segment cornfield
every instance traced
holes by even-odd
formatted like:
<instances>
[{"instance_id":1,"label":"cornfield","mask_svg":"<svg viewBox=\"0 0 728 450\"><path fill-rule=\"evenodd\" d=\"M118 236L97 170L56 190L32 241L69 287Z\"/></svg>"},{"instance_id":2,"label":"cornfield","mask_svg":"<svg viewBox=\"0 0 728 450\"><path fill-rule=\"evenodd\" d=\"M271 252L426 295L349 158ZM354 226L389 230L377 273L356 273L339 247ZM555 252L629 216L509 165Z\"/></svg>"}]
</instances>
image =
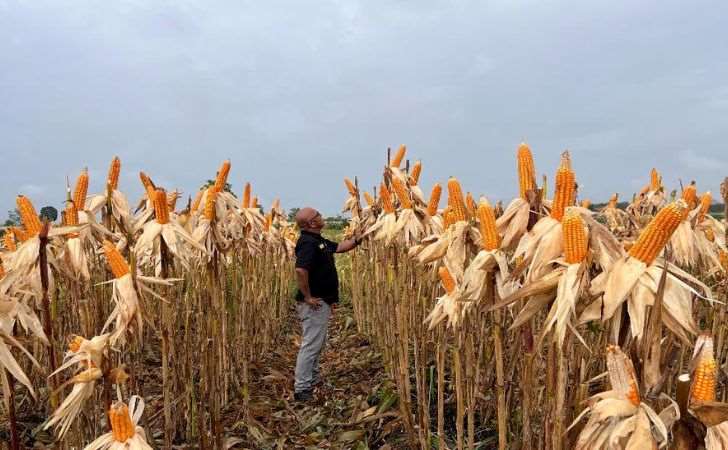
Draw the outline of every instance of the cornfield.
<instances>
[{"instance_id":1,"label":"cornfield","mask_svg":"<svg viewBox=\"0 0 728 450\"><path fill-rule=\"evenodd\" d=\"M562 153L550 196L545 175L540 186L531 149L524 142L515 152L518 196L506 204L466 190L455 176L433 185L427 197L420 184L423 162L409 163L404 145L391 155L370 193L360 188L359 178L345 180L345 211L352 215L343 236L364 239L342 274L342 290L350 300L356 327L376 351L396 393L396 425L402 439L380 448L445 449L567 449L728 448L728 392L723 374L728 355L726 313L728 257L726 224L708 214L713 198L709 191L700 195L695 182L670 192L655 168L624 210L619 208L617 193L599 210L580 196L570 153ZM251 411L252 367L279 344L282 325L288 320L292 303L294 249L297 232L276 200L265 215L247 182L239 199L225 189L232 163L224 160L212 182L179 208L180 192L169 192L141 171L142 198L132 207L119 185L120 159L113 158L103 193L89 195L89 171L82 170L73 187L68 186L60 224L40 219L30 197L16 197L23 225L5 229L0 256L0 379L3 389L3 417L8 417L9 448L19 448L19 411L41 411L31 435L50 434L54 448L77 449L230 448L238 443L227 438L231 425L224 418L242 401L236 416L252 435L259 421ZM339 443L329 448L369 448L365 442ZM728 205L728 177L721 187L721 197ZM382 424L384 415L371 415L364 420ZM283 408L297 414L282 397ZM290 448L284 439L274 448Z\"/></svg>"}]
</instances>

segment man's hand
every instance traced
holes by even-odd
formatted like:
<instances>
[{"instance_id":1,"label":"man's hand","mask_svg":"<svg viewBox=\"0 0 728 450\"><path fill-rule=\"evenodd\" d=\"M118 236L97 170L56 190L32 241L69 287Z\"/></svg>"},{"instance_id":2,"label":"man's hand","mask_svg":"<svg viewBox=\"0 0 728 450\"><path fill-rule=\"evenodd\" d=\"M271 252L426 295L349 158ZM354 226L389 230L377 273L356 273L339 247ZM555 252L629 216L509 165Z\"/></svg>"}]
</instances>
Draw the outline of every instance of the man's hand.
<instances>
[{"instance_id":1,"label":"man's hand","mask_svg":"<svg viewBox=\"0 0 728 450\"><path fill-rule=\"evenodd\" d=\"M322 303L321 298L307 297L305 299L304 297L304 302L310 306L315 310L317 310L321 307Z\"/></svg>"}]
</instances>

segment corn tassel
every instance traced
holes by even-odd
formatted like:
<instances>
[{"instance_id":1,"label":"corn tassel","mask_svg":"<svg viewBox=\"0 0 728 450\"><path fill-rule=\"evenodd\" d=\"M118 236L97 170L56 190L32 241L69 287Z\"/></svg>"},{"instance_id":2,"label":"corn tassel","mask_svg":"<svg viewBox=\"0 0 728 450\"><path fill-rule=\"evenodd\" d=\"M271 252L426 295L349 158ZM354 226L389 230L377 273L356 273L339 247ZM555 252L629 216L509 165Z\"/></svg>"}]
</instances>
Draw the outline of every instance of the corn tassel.
<instances>
[{"instance_id":1,"label":"corn tassel","mask_svg":"<svg viewBox=\"0 0 728 450\"><path fill-rule=\"evenodd\" d=\"M390 167L399 167L401 164L406 152L406 147L405 145L401 145L398 150L394 157L391 161L390 163Z\"/></svg>"},{"instance_id":2,"label":"corn tassel","mask_svg":"<svg viewBox=\"0 0 728 450\"><path fill-rule=\"evenodd\" d=\"M446 292L450 295L454 292L455 288L455 282L450 272L445 266L442 266L438 269L438 273L442 284Z\"/></svg>"},{"instance_id":3,"label":"corn tassel","mask_svg":"<svg viewBox=\"0 0 728 450\"><path fill-rule=\"evenodd\" d=\"M526 143L521 143L517 151L517 163L519 182L520 196L527 201L527 192L532 191L536 189L535 172L535 167L531 151L529 147Z\"/></svg>"},{"instance_id":4,"label":"corn tassel","mask_svg":"<svg viewBox=\"0 0 728 450\"><path fill-rule=\"evenodd\" d=\"M365 191L364 193L364 197L368 207L372 207L373 206L375 202L373 197L369 194L370 193Z\"/></svg>"},{"instance_id":5,"label":"corn tassel","mask_svg":"<svg viewBox=\"0 0 728 450\"><path fill-rule=\"evenodd\" d=\"M247 181L244 188L242 204L242 208L250 208L251 202L251 184Z\"/></svg>"},{"instance_id":6,"label":"corn tassel","mask_svg":"<svg viewBox=\"0 0 728 450\"><path fill-rule=\"evenodd\" d=\"M654 192L659 190L661 188L662 184L662 179L658 171L654 168L652 168L651 172L650 191Z\"/></svg>"},{"instance_id":7,"label":"corn tassel","mask_svg":"<svg viewBox=\"0 0 728 450\"><path fill-rule=\"evenodd\" d=\"M682 220L687 206L684 201L678 200L662 208L641 233L634 245L630 248L629 252L630 256L634 257L648 265L652 263L664 248Z\"/></svg>"},{"instance_id":8,"label":"corn tassel","mask_svg":"<svg viewBox=\"0 0 728 450\"><path fill-rule=\"evenodd\" d=\"M353 183L349 178L345 177L344 182L350 195L352 196L356 196L357 194L357 190Z\"/></svg>"},{"instance_id":9,"label":"corn tassel","mask_svg":"<svg viewBox=\"0 0 728 450\"><path fill-rule=\"evenodd\" d=\"M39 217L30 199L20 194L16 199L17 208L23 225L25 230L28 234L28 237L34 237L40 232L42 225Z\"/></svg>"},{"instance_id":10,"label":"corn tassel","mask_svg":"<svg viewBox=\"0 0 728 450\"><path fill-rule=\"evenodd\" d=\"M448 200L453 216L454 222L462 221L466 221L468 217L463 195L459 181L456 178L452 177L448 180Z\"/></svg>"},{"instance_id":11,"label":"corn tassel","mask_svg":"<svg viewBox=\"0 0 728 450\"><path fill-rule=\"evenodd\" d=\"M716 400L717 368L717 364L713 354L713 342L712 337L706 337L702 347L698 356L698 360L691 378L692 380L690 396L692 402L711 402Z\"/></svg>"},{"instance_id":12,"label":"corn tassel","mask_svg":"<svg viewBox=\"0 0 728 450\"><path fill-rule=\"evenodd\" d=\"M109 265L113 274L116 279L120 278L130 273L130 268L126 261L114 244L108 240L104 240L103 244L103 248L107 262Z\"/></svg>"},{"instance_id":13,"label":"corn tassel","mask_svg":"<svg viewBox=\"0 0 728 450\"><path fill-rule=\"evenodd\" d=\"M112 191L118 189L118 182L120 173L121 163L119 157L115 156L112 160L109 169L107 177L107 185Z\"/></svg>"},{"instance_id":14,"label":"corn tassel","mask_svg":"<svg viewBox=\"0 0 728 450\"><path fill-rule=\"evenodd\" d=\"M169 223L169 207L167 201L167 196L166 192L162 189L157 189L154 194L153 201L154 208L156 221L160 224L165 224Z\"/></svg>"},{"instance_id":15,"label":"corn tassel","mask_svg":"<svg viewBox=\"0 0 728 450\"><path fill-rule=\"evenodd\" d=\"M206 199L204 210L204 217L211 221L215 218L216 201L217 193L212 189L208 189Z\"/></svg>"},{"instance_id":16,"label":"corn tassel","mask_svg":"<svg viewBox=\"0 0 728 450\"><path fill-rule=\"evenodd\" d=\"M409 184L414 186L418 184L420 175L421 173L422 166L421 161L417 161L412 168L409 178Z\"/></svg>"},{"instance_id":17,"label":"corn tassel","mask_svg":"<svg viewBox=\"0 0 728 450\"><path fill-rule=\"evenodd\" d=\"M400 204L403 209L412 209L412 203L409 197L409 194L404 184L396 177L392 177L392 187L396 195L399 200Z\"/></svg>"},{"instance_id":18,"label":"corn tassel","mask_svg":"<svg viewBox=\"0 0 728 450\"><path fill-rule=\"evenodd\" d=\"M691 182L692 183L683 189L682 195L682 199L687 203L690 210L694 209L698 205L697 191L695 183Z\"/></svg>"},{"instance_id":19,"label":"corn tassel","mask_svg":"<svg viewBox=\"0 0 728 450\"><path fill-rule=\"evenodd\" d=\"M126 404L121 403L121 404L112 405L108 413L111 425L113 439L118 442L124 443L135 435L135 428L131 420L128 408Z\"/></svg>"},{"instance_id":20,"label":"corn tassel","mask_svg":"<svg viewBox=\"0 0 728 450\"><path fill-rule=\"evenodd\" d=\"M387 184L382 183L380 187L380 197L382 201L382 208L385 213L394 213L395 211L390 192L386 185Z\"/></svg>"},{"instance_id":21,"label":"corn tassel","mask_svg":"<svg viewBox=\"0 0 728 450\"><path fill-rule=\"evenodd\" d=\"M225 160L220 167L217 173L215 182L214 187L215 192L222 192L225 187L231 166L230 160Z\"/></svg>"},{"instance_id":22,"label":"corn tassel","mask_svg":"<svg viewBox=\"0 0 728 450\"><path fill-rule=\"evenodd\" d=\"M87 195L89 180L88 171L85 167L80 174L77 179L73 196L73 201L78 211L81 211L85 209L85 203Z\"/></svg>"},{"instance_id":23,"label":"corn tassel","mask_svg":"<svg viewBox=\"0 0 728 450\"><path fill-rule=\"evenodd\" d=\"M495 215L492 207L486 200L482 199L477 209L477 213L479 220L479 228L481 236L483 249L490 251L496 250L500 244L500 237L497 231Z\"/></svg>"},{"instance_id":24,"label":"corn tassel","mask_svg":"<svg viewBox=\"0 0 728 450\"><path fill-rule=\"evenodd\" d=\"M700 208L697 215L696 224L700 224L703 220L710 209L712 201L712 196L710 192L706 192L701 196L700 201Z\"/></svg>"},{"instance_id":25,"label":"corn tassel","mask_svg":"<svg viewBox=\"0 0 728 450\"><path fill-rule=\"evenodd\" d=\"M555 180L555 189L554 198L551 211L551 217L560 221L563 217L565 208L572 205L575 197L575 175L571 168L570 156L568 152L563 152L561 159L561 163L559 168L556 173Z\"/></svg>"},{"instance_id":26,"label":"corn tassel","mask_svg":"<svg viewBox=\"0 0 728 450\"><path fill-rule=\"evenodd\" d=\"M433 187L431 193L429 201L427 210L427 214L431 217L435 216L437 213L440 199L442 191L442 186L437 182Z\"/></svg>"},{"instance_id":27,"label":"corn tassel","mask_svg":"<svg viewBox=\"0 0 728 450\"><path fill-rule=\"evenodd\" d=\"M585 258L587 253L588 245L587 235L583 221L579 213L572 209L568 208L562 220L563 234L563 242L565 261L569 264L574 264L582 262Z\"/></svg>"}]
</instances>

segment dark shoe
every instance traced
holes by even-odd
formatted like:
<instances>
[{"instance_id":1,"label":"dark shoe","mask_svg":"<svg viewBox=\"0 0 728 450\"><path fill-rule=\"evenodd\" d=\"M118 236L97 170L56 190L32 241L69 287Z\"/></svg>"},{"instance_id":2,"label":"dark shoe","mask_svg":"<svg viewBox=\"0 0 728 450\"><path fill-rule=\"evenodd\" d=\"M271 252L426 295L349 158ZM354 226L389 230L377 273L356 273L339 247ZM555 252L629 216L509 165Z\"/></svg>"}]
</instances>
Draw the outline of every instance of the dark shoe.
<instances>
[{"instance_id":1,"label":"dark shoe","mask_svg":"<svg viewBox=\"0 0 728 450\"><path fill-rule=\"evenodd\" d=\"M313 400L313 395L312 391L308 390L310 391L306 391L296 392L294 394L294 400L296 401L303 402L307 402Z\"/></svg>"}]
</instances>

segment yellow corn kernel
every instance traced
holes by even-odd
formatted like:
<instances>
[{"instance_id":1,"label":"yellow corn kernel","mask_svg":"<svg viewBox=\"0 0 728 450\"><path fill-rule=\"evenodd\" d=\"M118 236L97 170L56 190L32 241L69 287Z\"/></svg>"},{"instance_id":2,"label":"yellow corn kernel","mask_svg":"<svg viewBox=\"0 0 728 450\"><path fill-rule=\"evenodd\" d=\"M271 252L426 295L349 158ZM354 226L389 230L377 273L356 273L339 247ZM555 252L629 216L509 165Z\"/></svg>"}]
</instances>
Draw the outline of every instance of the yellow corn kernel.
<instances>
[{"instance_id":1,"label":"yellow corn kernel","mask_svg":"<svg viewBox=\"0 0 728 450\"><path fill-rule=\"evenodd\" d=\"M22 195L18 195L16 199L16 205L24 228L27 233L29 238L35 236L40 232L42 225L39 217L30 199Z\"/></svg>"},{"instance_id":2,"label":"yellow corn kernel","mask_svg":"<svg viewBox=\"0 0 728 450\"><path fill-rule=\"evenodd\" d=\"M85 167L77 179L76 183L73 197L73 201L78 211L82 211L85 209L85 205L88 189L89 180L88 171Z\"/></svg>"},{"instance_id":3,"label":"yellow corn kernel","mask_svg":"<svg viewBox=\"0 0 728 450\"><path fill-rule=\"evenodd\" d=\"M581 263L586 257L588 246L587 235L583 220L578 212L571 208L567 208L562 221L563 235L562 233L565 261L569 264Z\"/></svg>"},{"instance_id":4,"label":"yellow corn kernel","mask_svg":"<svg viewBox=\"0 0 728 450\"><path fill-rule=\"evenodd\" d=\"M630 256L634 257L648 265L652 263L656 257L660 254L683 219L683 214L687 207L686 203L681 199L662 208L641 233L636 241L629 251Z\"/></svg>"},{"instance_id":5,"label":"yellow corn kernel","mask_svg":"<svg viewBox=\"0 0 728 450\"><path fill-rule=\"evenodd\" d=\"M115 441L123 443L135 435L135 428L131 419L127 405L121 402L112 405L112 406L108 412L112 430L112 436Z\"/></svg>"},{"instance_id":6,"label":"yellow corn kernel","mask_svg":"<svg viewBox=\"0 0 728 450\"><path fill-rule=\"evenodd\" d=\"M497 231L495 215L492 207L485 199L481 199L480 203L477 209L477 213L479 220L479 228L482 240L482 247L487 251L492 251L497 249L500 244L500 237Z\"/></svg>"},{"instance_id":7,"label":"yellow corn kernel","mask_svg":"<svg viewBox=\"0 0 728 450\"><path fill-rule=\"evenodd\" d=\"M418 184L421 173L422 166L421 161L417 161L412 168L409 178L409 184L414 186Z\"/></svg>"},{"instance_id":8,"label":"yellow corn kernel","mask_svg":"<svg viewBox=\"0 0 728 450\"><path fill-rule=\"evenodd\" d=\"M12 230L6 230L4 234L3 235L3 244L4 248L8 251L14 251L17 249L14 237Z\"/></svg>"},{"instance_id":9,"label":"yellow corn kernel","mask_svg":"<svg viewBox=\"0 0 728 450\"><path fill-rule=\"evenodd\" d=\"M401 163L404 158L406 151L406 147L405 145L401 145L398 150L394 157L391 161L390 163L390 167L398 167L402 164Z\"/></svg>"},{"instance_id":10,"label":"yellow corn kernel","mask_svg":"<svg viewBox=\"0 0 728 450\"><path fill-rule=\"evenodd\" d=\"M344 177L344 182L350 195L355 196L357 195L357 190L352 181L347 177Z\"/></svg>"},{"instance_id":11,"label":"yellow corn kernel","mask_svg":"<svg viewBox=\"0 0 728 450\"><path fill-rule=\"evenodd\" d=\"M118 182L120 173L121 163L119 157L115 156L112 160L109 169L107 179L107 184L111 189L112 191L118 189Z\"/></svg>"},{"instance_id":12,"label":"yellow corn kernel","mask_svg":"<svg viewBox=\"0 0 728 450\"><path fill-rule=\"evenodd\" d=\"M204 210L204 217L211 221L215 218L216 202L217 192L214 191L214 189L208 189L207 192L205 205Z\"/></svg>"},{"instance_id":13,"label":"yellow corn kernel","mask_svg":"<svg viewBox=\"0 0 728 450\"><path fill-rule=\"evenodd\" d=\"M385 213L394 213L395 209L392 201L391 194L385 183L381 183L380 188L380 197L382 201L382 208Z\"/></svg>"},{"instance_id":14,"label":"yellow corn kernel","mask_svg":"<svg viewBox=\"0 0 728 450\"><path fill-rule=\"evenodd\" d=\"M109 265L113 274L116 279L120 278L130 273L129 265L122 255L112 242L105 240L103 242L103 248L107 262Z\"/></svg>"},{"instance_id":15,"label":"yellow corn kernel","mask_svg":"<svg viewBox=\"0 0 728 450\"><path fill-rule=\"evenodd\" d=\"M448 179L448 202L451 207L453 218L455 222L462 221L466 221L468 217L463 195L459 181L454 176Z\"/></svg>"},{"instance_id":16,"label":"yellow corn kernel","mask_svg":"<svg viewBox=\"0 0 728 450\"><path fill-rule=\"evenodd\" d=\"M242 204L242 208L246 208L246 209L251 207L251 184L247 181L244 188Z\"/></svg>"},{"instance_id":17,"label":"yellow corn kernel","mask_svg":"<svg viewBox=\"0 0 728 450\"><path fill-rule=\"evenodd\" d=\"M702 335L698 338L698 342L703 341L703 344L699 351L696 365L691 377L692 381L690 396L691 402L711 402L716 400L717 364L713 354L713 339L709 336Z\"/></svg>"},{"instance_id":18,"label":"yellow corn kernel","mask_svg":"<svg viewBox=\"0 0 728 450\"><path fill-rule=\"evenodd\" d=\"M650 189L649 190L653 192L659 190L662 184L662 182L661 184L662 178L659 173L655 168L652 168L651 173Z\"/></svg>"},{"instance_id":19,"label":"yellow corn kernel","mask_svg":"<svg viewBox=\"0 0 728 450\"><path fill-rule=\"evenodd\" d=\"M375 202L373 197L369 194L370 193L365 191L364 193L364 197L367 204L367 206L371 207L373 206Z\"/></svg>"},{"instance_id":20,"label":"yellow corn kernel","mask_svg":"<svg viewBox=\"0 0 728 450\"><path fill-rule=\"evenodd\" d=\"M391 181L393 190L399 200L400 204L403 209L412 209L412 204L407 189L401 181L396 177L392 177Z\"/></svg>"},{"instance_id":21,"label":"yellow corn kernel","mask_svg":"<svg viewBox=\"0 0 728 450\"><path fill-rule=\"evenodd\" d=\"M433 187L431 193L429 201L427 210L427 214L431 217L435 216L438 212L440 197L441 197L442 189L440 183L436 183Z\"/></svg>"},{"instance_id":22,"label":"yellow corn kernel","mask_svg":"<svg viewBox=\"0 0 728 450\"><path fill-rule=\"evenodd\" d=\"M169 212L167 200L167 196L166 192L162 189L157 189L154 194L153 200L153 204L155 212L155 216L156 220L159 224L165 224L169 223Z\"/></svg>"},{"instance_id":23,"label":"yellow corn kernel","mask_svg":"<svg viewBox=\"0 0 728 450\"><path fill-rule=\"evenodd\" d=\"M535 172L535 167L530 147L525 143L521 143L517 151L517 165L519 181L520 197L527 200L527 192L536 189Z\"/></svg>"},{"instance_id":24,"label":"yellow corn kernel","mask_svg":"<svg viewBox=\"0 0 728 450\"><path fill-rule=\"evenodd\" d=\"M438 273L442 284L448 294L452 294L455 289L455 282L450 272L445 266L441 266L438 270Z\"/></svg>"},{"instance_id":25,"label":"yellow corn kernel","mask_svg":"<svg viewBox=\"0 0 728 450\"><path fill-rule=\"evenodd\" d=\"M564 152L561 158L561 162L555 177L555 190L551 213L551 217L557 220L561 221L566 207L571 206L575 197L575 175L571 168L570 156L568 152Z\"/></svg>"},{"instance_id":26,"label":"yellow corn kernel","mask_svg":"<svg viewBox=\"0 0 728 450\"><path fill-rule=\"evenodd\" d=\"M703 194L700 199L700 208L698 212L696 220L696 224L700 224L705 217L709 210L712 202L712 194L708 191Z\"/></svg>"},{"instance_id":27,"label":"yellow corn kernel","mask_svg":"<svg viewBox=\"0 0 728 450\"><path fill-rule=\"evenodd\" d=\"M217 173L215 182L214 187L215 192L222 192L225 187L231 166L230 160L225 160L220 167Z\"/></svg>"},{"instance_id":28,"label":"yellow corn kernel","mask_svg":"<svg viewBox=\"0 0 728 450\"><path fill-rule=\"evenodd\" d=\"M193 201L190 208L191 210L190 212L192 213L197 211L199 207L204 191L201 190L197 191L197 192Z\"/></svg>"},{"instance_id":29,"label":"yellow corn kernel","mask_svg":"<svg viewBox=\"0 0 728 450\"><path fill-rule=\"evenodd\" d=\"M691 184L684 188L682 194L682 198L687 204L690 210L694 209L698 205L697 191L696 186L694 180Z\"/></svg>"}]
</instances>

